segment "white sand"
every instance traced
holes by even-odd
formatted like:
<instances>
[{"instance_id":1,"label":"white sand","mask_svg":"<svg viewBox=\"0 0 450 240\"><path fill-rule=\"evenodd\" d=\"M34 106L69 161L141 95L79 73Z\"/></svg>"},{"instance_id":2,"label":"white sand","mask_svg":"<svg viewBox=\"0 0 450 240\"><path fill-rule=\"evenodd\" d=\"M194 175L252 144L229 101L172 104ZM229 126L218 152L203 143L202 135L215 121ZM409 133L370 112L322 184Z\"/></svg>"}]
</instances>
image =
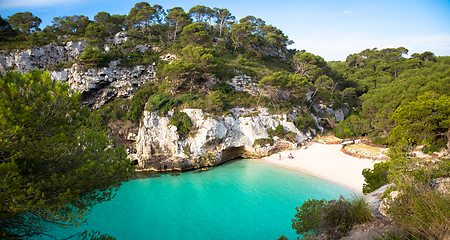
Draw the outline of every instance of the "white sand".
<instances>
[{"instance_id":1,"label":"white sand","mask_svg":"<svg viewBox=\"0 0 450 240\"><path fill-rule=\"evenodd\" d=\"M279 159L279 155L275 154L271 156L262 158L262 161L306 173L338 184L358 193L362 193L362 189L364 182L364 178L361 171L365 168L373 168L373 166L377 161L352 157L341 152L341 145L325 145L317 143L312 143L305 149L281 152L281 160ZM288 159L288 153L292 153L295 159Z\"/></svg>"}]
</instances>

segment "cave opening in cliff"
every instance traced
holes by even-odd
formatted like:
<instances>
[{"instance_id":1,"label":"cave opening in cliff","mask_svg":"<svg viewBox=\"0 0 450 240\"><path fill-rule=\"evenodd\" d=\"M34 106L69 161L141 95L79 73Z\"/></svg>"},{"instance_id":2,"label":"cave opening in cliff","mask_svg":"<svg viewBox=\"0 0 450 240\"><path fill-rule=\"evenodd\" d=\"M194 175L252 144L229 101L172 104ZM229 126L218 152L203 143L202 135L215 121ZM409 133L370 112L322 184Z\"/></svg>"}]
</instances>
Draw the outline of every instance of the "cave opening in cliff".
<instances>
[{"instance_id":1,"label":"cave opening in cliff","mask_svg":"<svg viewBox=\"0 0 450 240\"><path fill-rule=\"evenodd\" d=\"M227 161L239 158L245 158L245 146L240 146L242 147L231 147L226 149L222 151L222 160Z\"/></svg>"}]
</instances>

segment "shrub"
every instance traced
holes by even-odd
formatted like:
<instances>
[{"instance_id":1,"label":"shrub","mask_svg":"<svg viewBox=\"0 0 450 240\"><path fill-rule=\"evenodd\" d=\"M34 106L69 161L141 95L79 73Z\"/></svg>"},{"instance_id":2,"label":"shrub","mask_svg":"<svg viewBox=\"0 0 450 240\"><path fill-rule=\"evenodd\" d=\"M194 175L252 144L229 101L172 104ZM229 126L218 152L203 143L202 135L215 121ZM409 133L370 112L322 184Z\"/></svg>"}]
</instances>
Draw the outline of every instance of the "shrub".
<instances>
[{"instance_id":1,"label":"shrub","mask_svg":"<svg viewBox=\"0 0 450 240\"><path fill-rule=\"evenodd\" d=\"M142 87L139 91L135 93L131 101L132 106L131 107L124 118L123 119L124 121L129 120L133 121L135 123L139 121L142 116L145 106L149 98L155 91L155 90L153 85L149 85Z\"/></svg>"},{"instance_id":2,"label":"shrub","mask_svg":"<svg viewBox=\"0 0 450 240\"><path fill-rule=\"evenodd\" d=\"M290 141L294 141L295 140L296 134L290 131L284 130L284 128L282 125L278 125L275 130L268 129L268 133L271 138L275 136L280 137L278 138L286 139Z\"/></svg>"},{"instance_id":3,"label":"shrub","mask_svg":"<svg viewBox=\"0 0 450 240\"><path fill-rule=\"evenodd\" d=\"M259 138L261 139L256 139L253 144L252 146L254 147L258 145L261 146L272 145L274 142L273 138Z\"/></svg>"},{"instance_id":4,"label":"shrub","mask_svg":"<svg viewBox=\"0 0 450 240\"><path fill-rule=\"evenodd\" d=\"M416 188L411 188L407 191L402 191L401 195L392 202L390 209L390 213L396 226L399 227L404 238L409 239L442 239L450 234L450 199L433 191L427 190L427 187L419 190L416 185Z\"/></svg>"},{"instance_id":5,"label":"shrub","mask_svg":"<svg viewBox=\"0 0 450 240\"><path fill-rule=\"evenodd\" d=\"M228 108L228 104L227 97L222 91L216 90L217 91L213 91L207 96L208 108L209 110L216 111L223 111L227 109Z\"/></svg>"},{"instance_id":6,"label":"shrub","mask_svg":"<svg viewBox=\"0 0 450 240\"><path fill-rule=\"evenodd\" d=\"M296 127L301 130L305 131L310 130L310 129L315 127L315 121L308 113L304 112L301 112L293 122Z\"/></svg>"},{"instance_id":7,"label":"shrub","mask_svg":"<svg viewBox=\"0 0 450 240\"><path fill-rule=\"evenodd\" d=\"M70 68L74 63L73 59L72 61L62 62L55 64L48 64L46 67L47 70L50 71L59 71L66 68Z\"/></svg>"},{"instance_id":8,"label":"shrub","mask_svg":"<svg viewBox=\"0 0 450 240\"><path fill-rule=\"evenodd\" d=\"M388 174L389 166L388 162L382 162L374 164L373 170L368 168L363 169L362 174L364 176L365 180L362 191L365 194L372 192L389 182L388 178Z\"/></svg>"},{"instance_id":9,"label":"shrub","mask_svg":"<svg viewBox=\"0 0 450 240\"><path fill-rule=\"evenodd\" d=\"M367 204L362 196L355 196L350 200L345 200L342 196L336 200L330 200L325 206L322 213L322 220L320 224L321 229L325 232L330 239L338 239L348 234L348 233L355 224L363 223L369 221L371 218L371 213Z\"/></svg>"},{"instance_id":10,"label":"shrub","mask_svg":"<svg viewBox=\"0 0 450 240\"><path fill-rule=\"evenodd\" d=\"M425 145L422 150L423 153L427 154L435 152L439 152L443 148L445 149L447 147L446 144L447 143L446 139L441 139L430 145Z\"/></svg>"},{"instance_id":11,"label":"shrub","mask_svg":"<svg viewBox=\"0 0 450 240\"><path fill-rule=\"evenodd\" d=\"M108 66L109 60L107 56L100 51L100 50L89 45L87 45L84 49L83 53L79 56L80 62L87 68L104 67Z\"/></svg>"},{"instance_id":12,"label":"shrub","mask_svg":"<svg viewBox=\"0 0 450 240\"><path fill-rule=\"evenodd\" d=\"M107 123L112 122L122 119L126 115L128 110L130 106L130 102L124 99L115 99L114 101L110 102L99 108L92 111L88 117L87 122L90 128L98 132L107 132Z\"/></svg>"},{"instance_id":13,"label":"shrub","mask_svg":"<svg viewBox=\"0 0 450 240\"><path fill-rule=\"evenodd\" d=\"M296 207L297 213L292 221L292 228L295 229L297 234L313 234L317 235L323 231L330 239L337 239L347 234L355 224L359 224L371 220L372 216L368 205L362 196L354 195L352 199L348 200L342 197L328 201L324 199L321 200L311 199L304 203L300 208Z\"/></svg>"},{"instance_id":14,"label":"shrub","mask_svg":"<svg viewBox=\"0 0 450 240\"><path fill-rule=\"evenodd\" d=\"M193 125L190 118L189 117L186 113L178 111L175 111L172 117L169 121L170 124L176 126L177 128L177 132L180 134L184 135L188 135L190 131L190 130Z\"/></svg>"},{"instance_id":15,"label":"shrub","mask_svg":"<svg viewBox=\"0 0 450 240\"><path fill-rule=\"evenodd\" d=\"M374 138L370 141L374 144L379 145L386 145L387 143L387 138L377 137Z\"/></svg>"},{"instance_id":16,"label":"shrub","mask_svg":"<svg viewBox=\"0 0 450 240\"><path fill-rule=\"evenodd\" d=\"M159 113L163 115L176 106L178 102L177 103L176 99L172 98L160 93L156 93L149 98L148 103L148 110L151 111L155 111L159 110L160 112Z\"/></svg>"},{"instance_id":17,"label":"shrub","mask_svg":"<svg viewBox=\"0 0 450 240\"><path fill-rule=\"evenodd\" d=\"M282 125L278 125L275 130L274 133L277 134L281 134L285 133L284 127Z\"/></svg>"},{"instance_id":18,"label":"shrub","mask_svg":"<svg viewBox=\"0 0 450 240\"><path fill-rule=\"evenodd\" d=\"M222 93L227 94L231 92L232 90L231 86L228 83L224 82L219 82L221 83L216 83L212 88L213 91L220 90Z\"/></svg>"},{"instance_id":19,"label":"shrub","mask_svg":"<svg viewBox=\"0 0 450 240\"><path fill-rule=\"evenodd\" d=\"M310 233L318 235L321 231L320 230L320 223L322 219L321 215L325 205L329 202L324 199L320 200L314 199L308 199L308 201L304 202L300 207L296 207L296 212L295 217L292 221L292 228L297 231L295 232L302 235Z\"/></svg>"}]
</instances>

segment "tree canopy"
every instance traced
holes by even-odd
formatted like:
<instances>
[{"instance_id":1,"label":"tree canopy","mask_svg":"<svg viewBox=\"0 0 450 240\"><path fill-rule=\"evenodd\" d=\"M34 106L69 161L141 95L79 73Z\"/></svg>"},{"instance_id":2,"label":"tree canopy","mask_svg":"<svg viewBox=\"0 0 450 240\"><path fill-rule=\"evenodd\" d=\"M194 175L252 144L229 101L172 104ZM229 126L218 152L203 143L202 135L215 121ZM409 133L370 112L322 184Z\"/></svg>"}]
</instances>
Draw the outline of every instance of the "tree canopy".
<instances>
[{"instance_id":1,"label":"tree canopy","mask_svg":"<svg viewBox=\"0 0 450 240\"><path fill-rule=\"evenodd\" d=\"M30 12L20 12L8 17L8 21L12 28L16 29L21 32L25 34L29 34L33 32L37 32L40 31L39 25L40 25L42 21L39 17L35 16Z\"/></svg>"},{"instance_id":2,"label":"tree canopy","mask_svg":"<svg viewBox=\"0 0 450 240\"><path fill-rule=\"evenodd\" d=\"M104 134L93 131L84 126L90 111L81 106L80 93L70 93L68 86L52 80L49 73L37 70L30 73L7 72L0 75L0 177L2 181L0 188L0 235L4 238L20 238L37 236L46 233L50 224L65 226L74 226L85 220L86 215L95 204L111 199L121 183L131 177L133 170L123 148L110 148L111 140Z\"/></svg>"},{"instance_id":3,"label":"tree canopy","mask_svg":"<svg viewBox=\"0 0 450 240\"><path fill-rule=\"evenodd\" d=\"M446 95L439 95L433 92L427 92L422 95L418 96L417 101L411 102L396 109L392 116L397 126L390 132L390 141L395 142L405 138L418 144L433 144L437 138L444 138L447 142L447 148L450 149L450 97Z\"/></svg>"}]
</instances>

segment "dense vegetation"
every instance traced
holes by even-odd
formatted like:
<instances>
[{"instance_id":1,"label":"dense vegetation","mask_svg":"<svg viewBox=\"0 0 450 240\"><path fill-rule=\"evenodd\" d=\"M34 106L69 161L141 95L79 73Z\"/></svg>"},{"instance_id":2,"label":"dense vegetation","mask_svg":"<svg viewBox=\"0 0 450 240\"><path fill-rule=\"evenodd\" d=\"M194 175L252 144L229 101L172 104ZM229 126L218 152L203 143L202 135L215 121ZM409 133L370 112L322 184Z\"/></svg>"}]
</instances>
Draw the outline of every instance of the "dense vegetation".
<instances>
[{"instance_id":1,"label":"dense vegetation","mask_svg":"<svg viewBox=\"0 0 450 240\"><path fill-rule=\"evenodd\" d=\"M165 10L162 6L139 2L125 15L113 15L100 11L92 20L82 15L55 17L52 25L39 29L41 19L29 12L18 13L0 20L2 28L1 48L6 49L26 48L56 41L60 43L71 40L87 39L90 43L76 61L48 67L55 70L77 62L86 68L107 66L111 60L119 60L121 66L148 65L156 62L158 82L151 86L152 92L136 93L139 103L123 103L130 112L118 118L138 122L147 100L163 97L174 99L158 106L164 108L163 113L173 108L190 107L204 109L214 114L224 112L233 107L267 106L274 111L290 111L296 106L303 108L303 115L297 122L299 127L305 130L312 128L308 111L314 111L312 104L322 103L335 109L345 107L351 110L345 121L336 124L331 117L321 116L328 119L327 124L339 138L367 136L377 143L386 145L390 130L397 126L391 116L397 108L417 99L419 95L431 90L439 95L448 93L450 89L450 57L437 57L431 52L415 53L409 58L404 57L409 53L404 47L383 49L368 49L349 55L344 62L326 62L322 57L303 51L286 49L292 42L281 30L254 16L248 16L238 20L226 9L214 8L198 5L187 11L179 7ZM224 82L210 89L204 84L214 77L224 81L238 74L246 74L258 83L259 96L233 91ZM111 38L119 32L124 32L129 40L120 45L110 45ZM436 150L442 138L436 137L434 142L428 142L426 149ZM158 58L167 53L176 54L170 62L162 61ZM140 46L152 45L151 49L141 52L136 49ZM189 93L189 101L175 100Z\"/></svg>"},{"instance_id":2,"label":"dense vegetation","mask_svg":"<svg viewBox=\"0 0 450 240\"><path fill-rule=\"evenodd\" d=\"M0 20L0 50L22 49L56 42L60 44L73 40L87 40L89 44L78 59L46 67L50 70L67 68L76 63L87 69L107 66L113 60L119 60L119 66L127 67L156 64L157 81L145 85L130 99L117 99L90 113L81 107L79 94L67 95L67 86L50 82L47 73L35 72L23 75L9 72L1 76L0 123L0 171L4 184L1 192L3 201L0 219L0 233L4 237L16 237L37 235L45 232L40 223L74 224L78 223L72 216L83 216L93 204L110 199L119 182L128 178L129 170L123 149L110 149L103 154L98 153L111 143L103 135L94 133L108 131L108 123L120 120L139 124L144 110L157 111L161 116L173 110L170 123L177 127L179 134L186 137L191 133L192 124L186 114L179 110L186 108L201 108L211 115L225 115L230 108L265 106L273 112L291 112L296 106L299 111L297 118L292 120L299 129L306 131L316 127L310 113L317 114L312 105L321 103L334 109L345 108L351 110L344 121L336 123L331 116L321 114L327 126L340 138L366 136L375 143L390 145L390 161L363 172L366 182L363 191L368 193L389 182L403 192L392 211L394 222L401 228L403 237L414 239L420 238L439 239L448 229L449 216L448 199L425 188L431 179L450 176L449 160L427 163L414 157L410 150L421 144L425 153L450 148L450 56L439 57L430 52L408 54L406 48L368 49L348 56L345 61L327 62L321 57L305 51L286 48L293 42L281 30L254 16L248 16L238 20L226 9L195 6L187 12L179 7L165 10L162 6L139 2L125 15L114 15L100 11L92 20L82 15L55 17L52 25L40 29L41 19L29 12L21 12ZM368 220L367 207L360 199L346 200L341 198L334 200L309 200L298 209L292 226L301 234L316 235L322 231L332 238L345 235L353 225ZM257 85L248 87L259 90L254 95L233 90L225 81L241 73L250 76ZM275 136L291 140L296 136L279 126L269 133L270 138L257 140L255 144L263 145L272 143ZM117 33L125 34L129 40L117 45L110 44ZM85 162L85 148L92 149L94 162ZM169 53L174 57L168 62L159 58ZM114 178L105 177L115 171L121 172ZM43 116L48 113L52 120L45 122ZM101 175L87 174L97 169ZM218 79L218 83L207 85L213 79ZM117 160L117 164L109 165L111 159ZM443 211L433 212L437 205ZM95 195L94 191L100 190L103 194ZM98 182L96 176L106 178Z\"/></svg>"},{"instance_id":3,"label":"dense vegetation","mask_svg":"<svg viewBox=\"0 0 450 240\"><path fill-rule=\"evenodd\" d=\"M7 72L0 75L0 174L2 181L0 189L0 235L2 239L20 239L33 237L47 233L49 227L53 224L65 227L74 226L84 221L91 208L98 203L110 200L122 182L128 180L132 176L133 170L123 148L109 148L111 141L104 133L95 131L87 127L86 120L90 114L87 108L81 106L80 94L69 92L69 86L54 82L47 73L37 70L23 75L16 72Z\"/></svg>"},{"instance_id":4,"label":"dense vegetation","mask_svg":"<svg viewBox=\"0 0 450 240\"><path fill-rule=\"evenodd\" d=\"M301 206L296 208L297 213L292 221L292 228L295 229L297 234L300 234L304 236L317 237L321 233L325 233L328 239L339 239L347 234L355 224L364 223L371 220L372 216L367 203L363 197L354 195L352 199L346 199L341 196L339 199L325 200L310 199L302 204Z\"/></svg>"}]
</instances>

